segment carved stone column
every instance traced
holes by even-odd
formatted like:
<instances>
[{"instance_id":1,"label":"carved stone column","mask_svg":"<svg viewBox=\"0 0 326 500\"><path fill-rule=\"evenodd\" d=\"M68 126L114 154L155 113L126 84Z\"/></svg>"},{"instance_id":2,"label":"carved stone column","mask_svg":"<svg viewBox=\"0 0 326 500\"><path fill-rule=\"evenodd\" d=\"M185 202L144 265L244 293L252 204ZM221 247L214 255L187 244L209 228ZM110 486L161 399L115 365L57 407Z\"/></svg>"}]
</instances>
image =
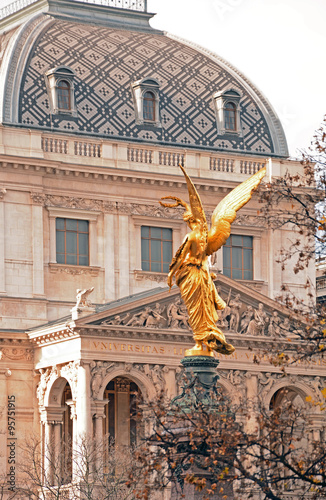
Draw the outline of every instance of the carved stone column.
<instances>
[{"instance_id":1,"label":"carved stone column","mask_svg":"<svg viewBox=\"0 0 326 500\"><path fill-rule=\"evenodd\" d=\"M101 449L103 441L103 419L106 419L105 412L105 406L108 402L107 398L106 400L101 400L93 401L92 406L93 422L94 426L93 433L95 440L95 448L96 452L95 455L97 462L96 466L98 471L101 465L100 460L101 462L101 451L105 451Z\"/></svg>"},{"instance_id":2,"label":"carved stone column","mask_svg":"<svg viewBox=\"0 0 326 500\"><path fill-rule=\"evenodd\" d=\"M43 463L44 477L43 479L46 483L53 484L53 472L51 456L52 450L52 444L53 440L52 435L52 424L46 420L43 422L44 434L44 443L42 452L43 458Z\"/></svg>"},{"instance_id":3,"label":"carved stone column","mask_svg":"<svg viewBox=\"0 0 326 500\"><path fill-rule=\"evenodd\" d=\"M119 410L119 414L117 420L117 424L116 428L117 430L116 437L115 441L117 445L130 445L130 431L129 427L130 415L130 400L129 402L130 394L130 380L118 378L116 381L117 399L117 407Z\"/></svg>"},{"instance_id":4,"label":"carved stone column","mask_svg":"<svg viewBox=\"0 0 326 500\"><path fill-rule=\"evenodd\" d=\"M70 417L73 423L72 428L72 483L78 476L78 468L76 462L76 458L78 455L78 438L77 425L77 421L76 402L72 400L70 400L66 401L66 403L70 408Z\"/></svg>"},{"instance_id":5,"label":"carved stone column","mask_svg":"<svg viewBox=\"0 0 326 500\"><path fill-rule=\"evenodd\" d=\"M78 368L77 396L76 401L77 425L77 432L79 437L86 437L91 436L91 416L90 403L91 399L90 388L90 369L89 362L81 362Z\"/></svg>"},{"instance_id":6,"label":"carved stone column","mask_svg":"<svg viewBox=\"0 0 326 500\"><path fill-rule=\"evenodd\" d=\"M51 484L60 477L61 470L58 470L59 464L59 457L61 456L62 446L62 434L61 429L63 422L64 407L54 406L50 406L41 408L41 419L43 430L43 443L42 452L44 472L44 480Z\"/></svg>"}]
</instances>

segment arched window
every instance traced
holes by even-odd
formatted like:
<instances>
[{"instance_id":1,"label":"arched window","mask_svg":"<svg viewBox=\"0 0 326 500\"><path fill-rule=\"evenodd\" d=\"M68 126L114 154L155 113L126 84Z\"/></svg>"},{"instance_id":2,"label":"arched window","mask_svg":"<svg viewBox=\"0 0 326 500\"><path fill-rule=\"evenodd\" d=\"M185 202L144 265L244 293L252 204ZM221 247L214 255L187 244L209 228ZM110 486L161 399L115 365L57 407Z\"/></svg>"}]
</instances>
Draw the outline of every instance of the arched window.
<instances>
[{"instance_id":1,"label":"arched window","mask_svg":"<svg viewBox=\"0 0 326 500\"><path fill-rule=\"evenodd\" d=\"M65 80L60 80L57 87L58 108L61 110L70 110L71 108L70 91L70 84Z\"/></svg>"},{"instance_id":2,"label":"arched window","mask_svg":"<svg viewBox=\"0 0 326 500\"><path fill-rule=\"evenodd\" d=\"M144 93L143 100L143 116L144 120L149 121L155 121L155 96L152 92L148 91Z\"/></svg>"},{"instance_id":3,"label":"arched window","mask_svg":"<svg viewBox=\"0 0 326 500\"><path fill-rule=\"evenodd\" d=\"M225 106L225 128L226 130L235 131L237 130L236 115L236 105L231 102L227 102Z\"/></svg>"}]
</instances>

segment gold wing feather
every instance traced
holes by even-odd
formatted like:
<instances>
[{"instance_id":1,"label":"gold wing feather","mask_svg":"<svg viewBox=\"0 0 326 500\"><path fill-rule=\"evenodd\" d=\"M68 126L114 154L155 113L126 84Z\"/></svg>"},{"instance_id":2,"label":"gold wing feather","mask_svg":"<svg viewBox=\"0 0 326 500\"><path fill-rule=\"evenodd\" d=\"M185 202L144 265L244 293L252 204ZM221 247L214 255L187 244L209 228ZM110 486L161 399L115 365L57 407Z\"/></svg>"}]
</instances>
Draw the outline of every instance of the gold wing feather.
<instances>
[{"instance_id":1,"label":"gold wing feather","mask_svg":"<svg viewBox=\"0 0 326 500\"><path fill-rule=\"evenodd\" d=\"M211 255L225 244L231 232L231 225L236 217L236 212L246 204L251 198L252 194L257 188L266 173L266 167L264 167L255 174L231 191L216 207L212 215L212 223L211 228L208 234L208 242L206 252L207 255Z\"/></svg>"},{"instance_id":2,"label":"gold wing feather","mask_svg":"<svg viewBox=\"0 0 326 500\"><path fill-rule=\"evenodd\" d=\"M196 219L201 221L205 226L207 231L207 223L205 213L198 193L192 181L188 175L185 169L179 163L179 167L180 167L186 179L189 196L191 211L193 215Z\"/></svg>"}]
</instances>

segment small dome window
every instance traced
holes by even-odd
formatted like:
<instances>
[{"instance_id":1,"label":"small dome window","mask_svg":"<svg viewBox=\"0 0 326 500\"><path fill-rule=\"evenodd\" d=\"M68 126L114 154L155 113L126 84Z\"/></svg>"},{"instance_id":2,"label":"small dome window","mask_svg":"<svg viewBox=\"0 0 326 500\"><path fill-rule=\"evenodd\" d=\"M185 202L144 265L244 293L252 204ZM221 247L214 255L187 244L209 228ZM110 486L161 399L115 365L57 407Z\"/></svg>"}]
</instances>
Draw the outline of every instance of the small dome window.
<instances>
[{"instance_id":1,"label":"small dome window","mask_svg":"<svg viewBox=\"0 0 326 500\"><path fill-rule=\"evenodd\" d=\"M225 128L226 130L235 131L237 130L236 109L236 105L232 102L228 102L225 106L224 114L225 122Z\"/></svg>"},{"instance_id":2,"label":"small dome window","mask_svg":"<svg viewBox=\"0 0 326 500\"><path fill-rule=\"evenodd\" d=\"M57 87L58 108L61 110L70 110L71 108L70 95L70 84L65 80L60 80L60 81Z\"/></svg>"},{"instance_id":3,"label":"small dome window","mask_svg":"<svg viewBox=\"0 0 326 500\"><path fill-rule=\"evenodd\" d=\"M74 90L75 78L75 72L67 66L60 66L48 71L45 75L46 83L48 91L52 114L68 114L72 116L77 116L77 110L75 102Z\"/></svg>"},{"instance_id":4,"label":"small dome window","mask_svg":"<svg viewBox=\"0 0 326 500\"><path fill-rule=\"evenodd\" d=\"M214 105L215 107L218 135L231 134L242 136L241 117L241 112L240 101L242 96L242 92L236 89L230 87L223 91L216 92L213 96Z\"/></svg>"},{"instance_id":5,"label":"small dome window","mask_svg":"<svg viewBox=\"0 0 326 500\"><path fill-rule=\"evenodd\" d=\"M136 123L139 125L145 125L161 127L159 107L160 103L160 84L155 78L144 78L141 80L137 81L132 84L135 108L135 113Z\"/></svg>"}]
</instances>

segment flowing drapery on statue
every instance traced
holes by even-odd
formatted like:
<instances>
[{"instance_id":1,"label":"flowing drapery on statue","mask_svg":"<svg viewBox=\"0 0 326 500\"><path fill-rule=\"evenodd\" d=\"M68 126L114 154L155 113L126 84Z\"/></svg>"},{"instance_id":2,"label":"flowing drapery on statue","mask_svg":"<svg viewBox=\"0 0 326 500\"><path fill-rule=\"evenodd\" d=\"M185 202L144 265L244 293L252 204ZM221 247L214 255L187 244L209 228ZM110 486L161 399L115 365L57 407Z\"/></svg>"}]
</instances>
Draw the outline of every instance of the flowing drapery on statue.
<instances>
[{"instance_id":1,"label":"flowing drapery on statue","mask_svg":"<svg viewBox=\"0 0 326 500\"><path fill-rule=\"evenodd\" d=\"M225 244L231 232L231 223L235 220L237 211L246 204L266 173L266 168L262 169L231 191L217 206L212 215L211 229L208 231L206 218L198 192L184 168L179 165L186 179L189 195L190 205L179 198L172 196L168 196L161 198L174 200L174 203L160 202L164 207L172 207L183 206L185 210L183 217L191 230L176 253L171 263L168 278L168 285L172 287L172 280L174 275L189 314L189 323L192 329L196 344L193 349L188 350L188 354L204 354L213 355L213 350L225 354L232 354L235 349L231 344L227 343L224 334L216 325L218 318L217 310L225 309L225 303L218 294L213 281L216 276L210 273L208 263L208 256L215 252ZM203 351L203 344L207 346L207 351Z\"/></svg>"}]
</instances>

